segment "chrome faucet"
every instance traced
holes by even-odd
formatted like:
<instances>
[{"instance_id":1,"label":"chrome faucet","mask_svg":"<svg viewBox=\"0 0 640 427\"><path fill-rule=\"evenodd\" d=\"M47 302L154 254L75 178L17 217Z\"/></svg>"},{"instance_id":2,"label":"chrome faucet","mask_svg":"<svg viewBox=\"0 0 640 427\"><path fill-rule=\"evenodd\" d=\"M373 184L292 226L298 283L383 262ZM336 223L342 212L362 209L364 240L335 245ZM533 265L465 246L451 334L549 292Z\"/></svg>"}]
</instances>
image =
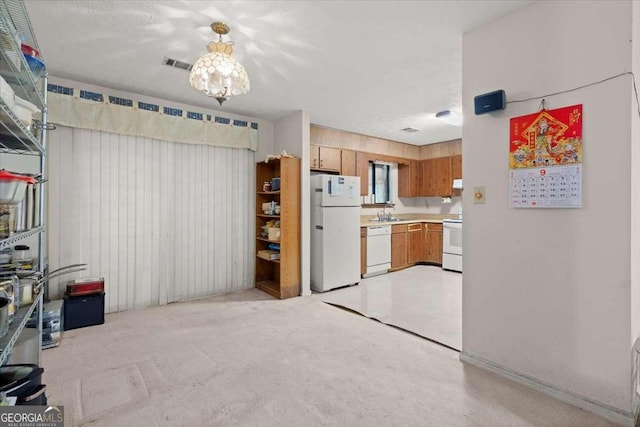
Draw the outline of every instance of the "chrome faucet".
<instances>
[{"instance_id":1,"label":"chrome faucet","mask_svg":"<svg viewBox=\"0 0 640 427\"><path fill-rule=\"evenodd\" d=\"M386 212L386 207L392 207L386 204L385 203L381 212L378 212L378 218L380 221L387 220L391 220L392 218L392 214Z\"/></svg>"}]
</instances>

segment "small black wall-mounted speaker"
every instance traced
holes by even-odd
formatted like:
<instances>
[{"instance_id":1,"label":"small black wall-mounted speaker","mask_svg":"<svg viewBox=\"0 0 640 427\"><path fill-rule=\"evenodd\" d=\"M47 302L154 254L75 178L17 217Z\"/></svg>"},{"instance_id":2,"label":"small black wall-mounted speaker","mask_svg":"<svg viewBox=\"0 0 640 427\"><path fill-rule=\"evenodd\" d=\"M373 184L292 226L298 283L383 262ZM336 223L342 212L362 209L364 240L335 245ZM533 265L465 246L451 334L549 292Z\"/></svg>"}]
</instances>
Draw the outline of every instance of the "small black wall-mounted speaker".
<instances>
[{"instance_id":1,"label":"small black wall-mounted speaker","mask_svg":"<svg viewBox=\"0 0 640 427\"><path fill-rule=\"evenodd\" d=\"M506 96L504 90L499 90L477 96L475 96L474 100L475 114L478 115L487 113L492 111L505 109L506 103Z\"/></svg>"}]
</instances>

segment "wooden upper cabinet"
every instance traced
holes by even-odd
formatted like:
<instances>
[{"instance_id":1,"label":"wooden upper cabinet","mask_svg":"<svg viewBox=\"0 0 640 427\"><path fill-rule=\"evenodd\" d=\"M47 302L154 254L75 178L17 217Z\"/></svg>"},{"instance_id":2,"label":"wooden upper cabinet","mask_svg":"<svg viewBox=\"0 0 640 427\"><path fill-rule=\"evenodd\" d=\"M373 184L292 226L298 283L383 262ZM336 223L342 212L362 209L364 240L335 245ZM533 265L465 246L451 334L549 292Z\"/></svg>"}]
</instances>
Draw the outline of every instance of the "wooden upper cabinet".
<instances>
[{"instance_id":1,"label":"wooden upper cabinet","mask_svg":"<svg viewBox=\"0 0 640 427\"><path fill-rule=\"evenodd\" d=\"M455 155L451 157L451 171L452 179L462 179L462 155Z\"/></svg>"},{"instance_id":2,"label":"wooden upper cabinet","mask_svg":"<svg viewBox=\"0 0 640 427\"><path fill-rule=\"evenodd\" d=\"M440 158L428 159L421 162L423 170L422 176L424 180L423 189L423 196L432 197L451 196L453 191L452 186L451 161L451 157L442 157Z\"/></svg>"},{"instance_id":3,"label":"wooden upper cabinet","mask_svg":"<svg viewBox=\"0 0 640 427\"><path fill-rule=\"evenodd\" d=\"M341 150L338 148L327 147L314 145L310 145L310 169L340 172L341 170Z\"/></svg>"},{"instance_id":4,"label":"wooden upper cabinet","mask_svg":"<svg viewBox=\"0 0 640 427\"><path fill-rule=\"evenodd\" d=\"M319 149L319 165L320 169L326 170L330 170L341 171L341 149L335 148L320 146Z\"/></svg>"},{"instance_id":5,"label":"wooden upper cabinet","mask_svg":"<svg viewBox=\"0 0 640 427\"><path fill-rule=\"evenodd\" d=\"M452 179L462 179L462 155L455 155L451 157L451 171ZM451 191L453 196L461 196L461 189L455 189Z\"/></svg>"},{"instance_id":6,"label":"wooden upper cabinet","mask_svg":"<svg viewBox=\"0 0 640 427\"><path fill-rule=\"evenodd\" d=\"M412 178L412 164L410 164L415 162L410 162L407 164L399 164L398 169L398 197L402 197L405 198L410 197L414 197L413 185Z\"/></svg>"},{"instance_id":7,"label":"wooden upper cabinet","mask_svg":"<svg viewBox=\"0 0 640 427\"><path fill-rule=\"evenodd\" d=\"M357 176L356 159L356 152L348 150L341 150L341 175L350 176Z\"/></svg>"},{"instance_id":8,"label":"wooden upper cabinet","mask_svg":"<svg viewBox=\"0 0 640 427\"><path fill-rule=\"evenodd\" d=\"M356 155L356 164L357 174L360 178L361 190L360 195L364 196L368 195L368 187L369 165L369 161L370 157L369 153L357 152Z\"/></svg>"},{"instance_id":9,"label":"wooden upper cabinet","mask_svg":"<svg viewBox=\"0 0 640 427\"><path fill-rule=\"evenodd\" d=\"M320 162L319 153L319 149L320 147L316 145L310 145L310 169L318 169L319 167Z\"/></svg>"},{"instance_id":10,"label":"wooden upper cabinet","mask_svg":"<svg viewBox=\"0 0 640 427\"><path fill-rule=\"evenodd\" d=\"M400 164L398 170L398 197L419 197L423 195L424 191L422 187L423 185L422 169L420 161L411 160L406 164Z\"/></svg>"},{"instance_id":11,"label":"wooden upper cabinet","mask_svg":"<svg viewBox=\"0 0 640 427\"><path fill-rule=\"evenodd\" d=\"M425 196L425 187L424 172L423 174L424 168L423 161L412 161L411 167L412 167L411 173L412 191L414 197L421 197Z\"/></svg>"}]
</instances>

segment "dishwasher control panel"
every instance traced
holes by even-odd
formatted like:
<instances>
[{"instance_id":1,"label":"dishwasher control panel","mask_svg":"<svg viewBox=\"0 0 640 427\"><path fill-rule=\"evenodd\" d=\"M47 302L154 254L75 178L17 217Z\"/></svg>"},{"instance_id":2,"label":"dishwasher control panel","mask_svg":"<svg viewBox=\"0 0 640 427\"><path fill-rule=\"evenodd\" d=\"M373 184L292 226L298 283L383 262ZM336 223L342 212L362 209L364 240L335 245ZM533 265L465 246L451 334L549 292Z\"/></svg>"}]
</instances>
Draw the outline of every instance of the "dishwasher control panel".
<instances>
[{"instance_id":1,"label":"dishwasher control panel","mask_svg":"<svg viewBox=\"0 0 640 427\"><path fill-rule=\"evenodd\" d=\"M391 235L391 225L382 225L380 226L371 226L367 228L367 236L389 235Z\"/></svg>"}]
</instances>

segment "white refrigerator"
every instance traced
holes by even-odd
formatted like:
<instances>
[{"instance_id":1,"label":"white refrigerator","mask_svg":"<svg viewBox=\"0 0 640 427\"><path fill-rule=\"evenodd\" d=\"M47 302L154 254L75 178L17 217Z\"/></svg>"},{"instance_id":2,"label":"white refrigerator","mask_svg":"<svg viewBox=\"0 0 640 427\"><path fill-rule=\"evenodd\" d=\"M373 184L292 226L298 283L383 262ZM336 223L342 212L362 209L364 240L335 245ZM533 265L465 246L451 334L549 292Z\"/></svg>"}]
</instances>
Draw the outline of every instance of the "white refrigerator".
<instances>
[{"instance_id":1,"label":"white refrigerator","mask_svg":"<svg viewBox=\"0 0 640 427\"><path fill-rule=\"evenodd\" d=\"M314 291L323 292L339 287L356 284L360 281L360 177L331 175L311 175L311 248L310 279L311 287Z\"/></svg>"}]
</instances>

